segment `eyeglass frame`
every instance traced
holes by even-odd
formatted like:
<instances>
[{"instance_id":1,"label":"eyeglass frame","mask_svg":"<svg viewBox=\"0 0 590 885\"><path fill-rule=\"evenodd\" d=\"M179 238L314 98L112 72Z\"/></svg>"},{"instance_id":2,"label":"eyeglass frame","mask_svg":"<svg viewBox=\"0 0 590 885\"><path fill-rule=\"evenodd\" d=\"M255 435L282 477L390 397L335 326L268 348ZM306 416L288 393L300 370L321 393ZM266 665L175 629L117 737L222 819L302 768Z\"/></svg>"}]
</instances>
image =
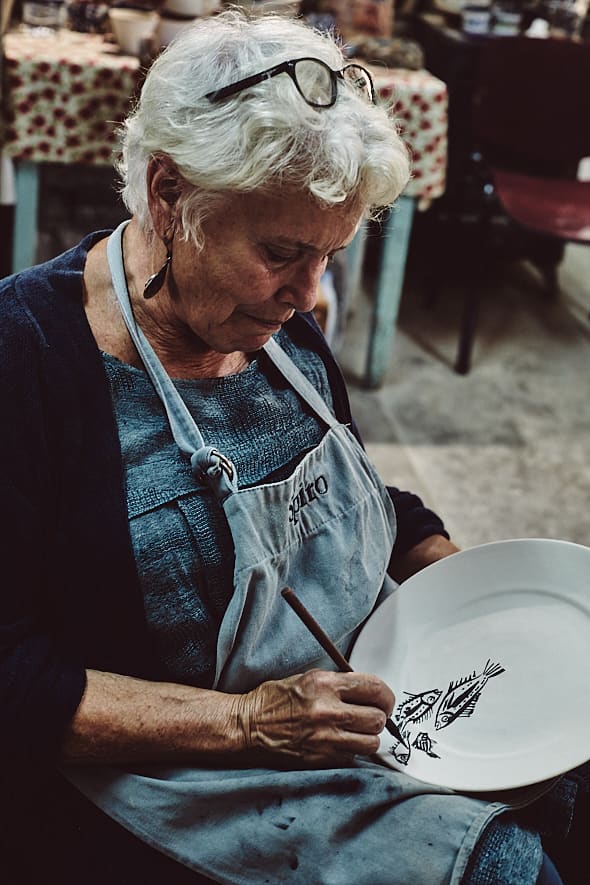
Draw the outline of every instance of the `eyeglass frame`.
<instances>
[{"instance_id":1,"label":"eyeglass frame","mask_svg":"<svg viewBox=\"0 0 590 885\"><path fill-rule=\"evenodd\" d=\"M301 57L282 62L258 73L250 75L233 83L207 93L204 97L212 103L217 103L248 88L280 74L284 72L288 74L303 99L309 106L319 109L326 109L334 106L337 99L337 86L338 80L345 82L344 72L350 68L359 68L366 75L369 88L369 99L372 104L376 104L376 95L373 81L370 72L362 66L357 64L350 64L339 70L333 70L323 60L311 57ZM331 99L329 104L319 104L308 99L304 94L297 80L295 73L295 64L304 61L310 61L318 64L329 72L331 83Z\"/></svg>"}]
</instances>

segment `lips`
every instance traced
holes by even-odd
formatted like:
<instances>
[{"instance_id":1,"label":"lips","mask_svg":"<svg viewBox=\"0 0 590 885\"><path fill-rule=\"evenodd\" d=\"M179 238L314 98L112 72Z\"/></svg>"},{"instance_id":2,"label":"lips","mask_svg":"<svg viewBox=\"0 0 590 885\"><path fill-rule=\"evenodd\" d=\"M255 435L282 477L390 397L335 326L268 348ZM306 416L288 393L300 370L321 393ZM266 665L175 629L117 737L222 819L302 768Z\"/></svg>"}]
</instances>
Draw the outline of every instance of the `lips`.
<instances>
[{"instance_id":1,"label":"lips","mask_svg":"<svg viewBox=\"0 0 590 885\"><path fill-rule=\"evenodd\" d=\"M281 327L290 317L278 319L266 318L259 317L252 315L246 314L247 318L259 325L269 329L277 329Z\"/></svg>"}]
</instances>

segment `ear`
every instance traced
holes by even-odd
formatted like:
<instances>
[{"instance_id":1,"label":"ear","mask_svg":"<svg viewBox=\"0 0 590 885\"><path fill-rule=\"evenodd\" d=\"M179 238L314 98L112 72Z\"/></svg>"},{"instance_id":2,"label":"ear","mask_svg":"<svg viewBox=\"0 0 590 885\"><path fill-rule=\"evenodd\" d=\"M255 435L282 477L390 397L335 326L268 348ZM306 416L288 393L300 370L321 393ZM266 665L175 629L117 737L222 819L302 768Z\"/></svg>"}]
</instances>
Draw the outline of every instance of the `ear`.
<instances>
[{"instance_id":1,"label":"ear","mask_svg":"<svg viewBox=\"0 0 590 885\"><path fill-rule=\"evenodd\" d=\"M165 239L169 234L175 215L175 206L181 190L181 177L175 165L169 158L160 155L150 159L147 166L146 180L148 204L155 232L161 239Z\"/></svg>"}]
</instances>

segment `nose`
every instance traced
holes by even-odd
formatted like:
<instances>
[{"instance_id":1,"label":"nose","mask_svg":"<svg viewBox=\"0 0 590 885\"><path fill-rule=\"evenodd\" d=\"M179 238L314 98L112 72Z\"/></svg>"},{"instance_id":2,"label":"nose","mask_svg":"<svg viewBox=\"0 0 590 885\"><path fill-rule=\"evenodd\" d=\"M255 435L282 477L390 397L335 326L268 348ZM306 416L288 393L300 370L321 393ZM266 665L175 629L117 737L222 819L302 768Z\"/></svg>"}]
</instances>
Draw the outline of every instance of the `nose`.
<instances>
[{"instance_id":1,"label":"nose","mask_svg":"<svg viewBox=\"0 0 590 885\"><path fill-rule=\"evenodd\" d=\"M288 277L283 284L277 294L278 298L282 303L286 303L298 311L305 312L312 310L315 306L318 298L320 281L326 267L327 259L314 256L305 256L290 269Z\"/></svg>"}]
</instances>

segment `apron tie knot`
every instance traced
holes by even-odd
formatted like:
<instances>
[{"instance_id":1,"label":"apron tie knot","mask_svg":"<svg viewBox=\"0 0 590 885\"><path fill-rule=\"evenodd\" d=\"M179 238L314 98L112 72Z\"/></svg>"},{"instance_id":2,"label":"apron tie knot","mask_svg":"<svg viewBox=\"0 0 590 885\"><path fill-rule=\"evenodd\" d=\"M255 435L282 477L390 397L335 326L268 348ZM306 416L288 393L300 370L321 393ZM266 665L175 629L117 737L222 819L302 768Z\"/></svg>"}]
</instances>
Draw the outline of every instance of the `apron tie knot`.
<instances>
[{"instance_id":1,"label":"apron tie knot","mask_svg":"<svg viewBox=\"0 0 590 885\"><path fill-rule=\"evenodd\" d=\"M222 498L238 490L237 481L237 472L235 466L231 460L211 446L204 446L194 452L191 457L191 465L192 471L197 480L206 484L212 489L218 498Z\"/></svg>"}]
</instances>

